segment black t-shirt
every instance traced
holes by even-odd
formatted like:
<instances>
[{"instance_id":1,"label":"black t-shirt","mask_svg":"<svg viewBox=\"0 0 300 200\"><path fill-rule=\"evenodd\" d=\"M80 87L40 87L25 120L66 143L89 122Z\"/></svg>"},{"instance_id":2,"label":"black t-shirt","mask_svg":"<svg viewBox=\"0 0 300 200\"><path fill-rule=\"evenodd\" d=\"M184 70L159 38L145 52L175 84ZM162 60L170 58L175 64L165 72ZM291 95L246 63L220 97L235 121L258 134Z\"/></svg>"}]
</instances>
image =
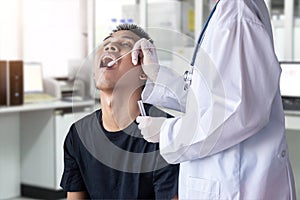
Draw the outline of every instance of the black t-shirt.
<instances>
[{"instance_id":1,"label":"black t-shirt","mask_svg":"<svg viewBox=\"0 0 300 200\"><path fill-rule=\"evenodd\" d=\"M114 132L107 132L103 127L101 122L102 115L100 109L75 123L71 127L64 144L64 171L60 186L67 192L86 191L91 199L170 199L177 194L178 182L179 165L173 165L167 164L165 160L159 155L159 144L148 143L142 137L135 121L122 131ZM154 107L146 106L147 114L151 116L157 116L170 117Z\"/></svg>"}]
</instances>

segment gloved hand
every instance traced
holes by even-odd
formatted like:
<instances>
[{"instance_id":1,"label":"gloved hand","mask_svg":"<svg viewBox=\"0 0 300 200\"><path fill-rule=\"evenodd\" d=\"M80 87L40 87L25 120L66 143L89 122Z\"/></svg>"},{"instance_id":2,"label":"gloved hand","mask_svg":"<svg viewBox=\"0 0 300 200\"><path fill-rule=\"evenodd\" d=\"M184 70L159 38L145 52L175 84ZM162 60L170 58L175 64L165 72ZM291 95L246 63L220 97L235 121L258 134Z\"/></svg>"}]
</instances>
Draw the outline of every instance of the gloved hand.
<instances>
[{"instance_id":1,"label":"gloved hand","mask_svg":"<svg viewBox=\"0 0 300 200\"><path fill-rule=\"evenodd\" d=\"M142 116L138 116L136 119L137 123L139 123L138 127L141 131L141 133L146 141L153 143L157 143L159 142L160 134L160 129L166 118L162 117L156 117Z\"/></svg>"},{"instance_id":2,"label":"gloved hand","mask_svg":"<svg viewBox=\"0 0 300 200\"><path fill-rule=\"evenodd\" d=\"M132 64L137 65L139 60L141 64L143 69L143 70L148 77L151 81L155 81L156 80L159 69L158 59L155 46L148 40L144 38L143 38L138 41L135 44L132 50L131 57L132 55Z\"/></svg>"}]
</instances>

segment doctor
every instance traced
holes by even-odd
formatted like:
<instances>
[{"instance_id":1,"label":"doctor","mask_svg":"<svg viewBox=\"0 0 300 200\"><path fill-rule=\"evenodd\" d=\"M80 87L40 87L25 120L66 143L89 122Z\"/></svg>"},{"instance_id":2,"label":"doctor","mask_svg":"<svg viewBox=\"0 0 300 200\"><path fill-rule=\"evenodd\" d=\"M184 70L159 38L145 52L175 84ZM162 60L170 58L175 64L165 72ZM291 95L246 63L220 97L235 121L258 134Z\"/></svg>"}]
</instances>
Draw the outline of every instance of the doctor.
<instances>
[{"instance_id":1,"label":"doctor","mask_svg":"<svg viewBox=\"0 0 300 200\"><path fill-rule=\"evenodd\" d=\"M137 121L145 139L151 142L159 142L162 156L170 163L180 163L179 192L179 199L252 199L279 200L296 199L293 175L289 159L288 149L285 136L285 125L279 85L279 80L281 71L274 50L271 26L267 8L263 0L219 0L204 32L196 58L195 67L193 71L191 85L186 88L182 77L175 77L166 72L162 67L158 68L156 53L153 45L143 39L136 43L132 56L132 61L135 65L138 59L143 59L143 68L149 79L143 93L143 100L148 103L185 111L184 115L170 119L149 117L138 117Z\"/></svg>"}]
</instances>

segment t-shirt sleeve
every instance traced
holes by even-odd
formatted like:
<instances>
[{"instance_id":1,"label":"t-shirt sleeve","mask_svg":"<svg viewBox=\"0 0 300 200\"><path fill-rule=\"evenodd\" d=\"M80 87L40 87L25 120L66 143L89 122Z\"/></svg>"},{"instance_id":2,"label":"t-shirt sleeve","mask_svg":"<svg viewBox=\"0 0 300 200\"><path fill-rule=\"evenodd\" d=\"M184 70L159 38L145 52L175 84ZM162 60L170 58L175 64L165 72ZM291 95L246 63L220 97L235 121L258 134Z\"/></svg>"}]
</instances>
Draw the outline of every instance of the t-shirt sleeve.
<instances>
[{"instance_id":1,"label":"t-shirt sleeve","mask_svg":"<svg viewBox=\"0 0 300 200\"><path fill-rule=\"evenodd\" d=\"M168 164L168 165L164 167L153 172L154 174L154 186L156 199L171 199L178 194L178 184L179 168L179 164Z\"/></svg>"},{"instance_id":2,"label":"t-shirt sleeve","mask_svg":"<svg viewBox=\"0 0 300 200\"><path fill-rule=\"evenodd\" d=\"M64 170L61 181L60 185L64 190L65 191L69 192L86 191L85 185L78 166L76 159L76 153L75 149L77 144L74 137L74 134L77 134L76 130L74 125L72 125L68 133L64 143Z\"/></svg>"}]
</instances>

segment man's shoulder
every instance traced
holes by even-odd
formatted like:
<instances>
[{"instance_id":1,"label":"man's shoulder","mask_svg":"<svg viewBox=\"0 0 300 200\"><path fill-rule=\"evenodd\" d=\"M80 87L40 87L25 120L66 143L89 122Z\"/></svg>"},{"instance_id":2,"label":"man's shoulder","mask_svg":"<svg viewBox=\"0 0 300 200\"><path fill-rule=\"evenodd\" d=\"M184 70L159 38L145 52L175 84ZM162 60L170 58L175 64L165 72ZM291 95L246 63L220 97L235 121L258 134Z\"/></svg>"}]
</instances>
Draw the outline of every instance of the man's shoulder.
<instances>
[{"instance_id":1,"label":"man's shoulder","mask_svg":"<svg viewBox=\"0 0 300 200\"><path fill-rule=\"evenodd\" d=\"M95 111L94 111L91 113L78 120L74 123L73 122L72 126L75 127L77 132L86 132L90 130L90 129L97 128L99 124L99 120L101 120L101 110L99 109Z\"/></svg>"},{"instance_id":2,"label":"man's shoulder","mask_svg":"<svg viewBox=\"0 0 300 200\"><path fill-rule=\"evenodd\" d=\"M169 118L173 117L173 116L164 111L160 109L155 106L149 104L145 104L145 107L147 115L153 117L162 117Z\"/></svg>"},{"instance_id":3,"label":"man's shoulder","mask_svg":"<svg viewBox=\"0 0 300 200\"><path fill-rule=\"evenodd\" d=\"M99 116L101 117L100 112L101 114L101 109L97 109L99 110L96 110L91 113L90 113L83 117L79 119L74 123L76 124L85 123L90 121L92 120L96 120L100 117Z\"/></svg>"}]
</instances>

